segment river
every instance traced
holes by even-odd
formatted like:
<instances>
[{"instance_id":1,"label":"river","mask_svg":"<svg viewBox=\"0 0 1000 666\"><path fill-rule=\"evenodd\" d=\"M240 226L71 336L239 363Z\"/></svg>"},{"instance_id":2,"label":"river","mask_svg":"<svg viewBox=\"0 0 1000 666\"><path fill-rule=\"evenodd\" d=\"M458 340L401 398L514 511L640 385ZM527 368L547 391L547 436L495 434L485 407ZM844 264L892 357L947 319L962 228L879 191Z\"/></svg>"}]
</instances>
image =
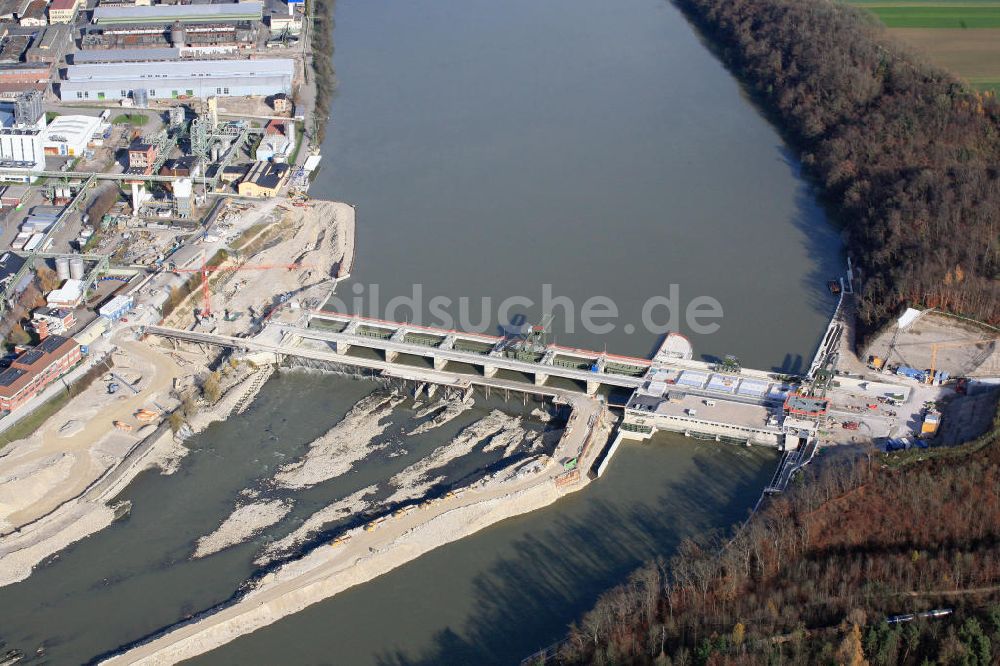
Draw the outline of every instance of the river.
<instances>
[{"instance_id":1,"label":"river","mask_svg":"<svg viewBox=\"0 0 1000 666\"><path fill-rule=\"evenodd\" d=\"M833 305L824 283L842 272L838 239L777 132L745 97L737 83L701 43L678 11L664 0L510 0L420 0L398 4L382 0L340 0L336 6L335 67L339 84L326 137L322 170L310 194L352 202L359 208L355 285L339 290L346 307L364 314L436 324L430 298L471 299L467 325L483 322L481 298L492 298L490 327L497 326L499 303L511 296L532 299L534 307L513 307L539 322L544 285L573 303L571 316L562 302L553 305L552 340L573 346L647 357L659 336L642 325L642 307L652 297L668 297L676 284L678 329L691 336L697 356L735 355L748 365L794 371L807 366ZM607 296L619 311L610 333L588 333L580 322L583 305L590 296ZM701 296L716 299L724 313L714 334L693 334L682 311ZM390 308L389 299L412 294L415 283L422 289L421 309ZM668 322L666 305L651 311L656 324ZM446 309L456 324L463 323L459 307ZM373 308L372 284L379 290Z\"/></svg>"},{"instance_id":2,"label":"river","mask_svg":"<svg viewBox=\"0 0 1000 666\"><path fill-rule=\"evenodd\" d=\"M557 342L646 356L659 335L640 326L642 304L677 285L682 307L698 296L712 296L725 311L717 333L697 335L680 319L700 356L735 354L747 365L793 371L808 363L833 304L822 283L839 270L839 243L778 136L672 6L660 0L513 0L501 3L482 0L338 1L335 65L340 83L319 178L310 194L350 201L358 205L358 246L353 285L342 285L344 296L378 283L383 303L422 284L425 296L541 299L544 283L579 307L589 296L607 295L620 309L613 332L588 332L559 306L552 331ZM347 664L508 663L559 638L599 594L646 558L669 554L681 538L743 519L775 467L774 451L697 442L666 434L646 445L626 444L602 480L544 510L501 523L202 657L201 663L342 663ZM421 438L402 438L413 414L407 404L396 410L382 450L345 477L296 493L275 491L265 481L375 386L334 376L284 372L270 380L247 414L213 426L189 442L192 451L175 475L142 474L122 495L134 503L131 516L58 554L22 583L0 589L0 641L31 654L44 645L39 663L78 664L227 599L255 569L252 561L266 540L284 536L316 508L396 472L486 413L485 404ZM287 519L249 542L200 560L189 560L196 538L214 530L247 488L296 502ZM537 322L542 307L524 309Z\"/></svg>"}]
</instances>

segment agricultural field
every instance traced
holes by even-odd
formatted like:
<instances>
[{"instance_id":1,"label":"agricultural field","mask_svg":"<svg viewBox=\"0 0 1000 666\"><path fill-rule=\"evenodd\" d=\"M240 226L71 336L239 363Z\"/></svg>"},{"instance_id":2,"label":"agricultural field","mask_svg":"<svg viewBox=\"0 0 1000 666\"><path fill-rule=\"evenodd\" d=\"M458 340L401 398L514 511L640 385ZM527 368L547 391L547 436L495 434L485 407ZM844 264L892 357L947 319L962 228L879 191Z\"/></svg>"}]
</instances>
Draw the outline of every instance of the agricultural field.
<instances>
[{"instance_id":1,"label":"agricultural field","mask_svg":"<svg viewBox=\"0 0 1000 666\"><path fill-rule=\"evenodd\" d=\"M889 33L905 44L922 53L932 62L957 74L978 89L1000 93L1000 0L849 0L852 4L870 11L889 29Z\"/></svg>"},{"instance_id":2,"label":"agricultural field","mask_svg":"<svg viewBox=\"0 0 1000 666\"><path fill-rule=\"evenodd\" d=\"M889 28L944 28L963 29L1000 28L1000 2L984 2L969 4L964 0L957 2L950 2L938 0L938 2L904 3L899 1L859 3L874 14Z\"/></svg>"}]
</instances>

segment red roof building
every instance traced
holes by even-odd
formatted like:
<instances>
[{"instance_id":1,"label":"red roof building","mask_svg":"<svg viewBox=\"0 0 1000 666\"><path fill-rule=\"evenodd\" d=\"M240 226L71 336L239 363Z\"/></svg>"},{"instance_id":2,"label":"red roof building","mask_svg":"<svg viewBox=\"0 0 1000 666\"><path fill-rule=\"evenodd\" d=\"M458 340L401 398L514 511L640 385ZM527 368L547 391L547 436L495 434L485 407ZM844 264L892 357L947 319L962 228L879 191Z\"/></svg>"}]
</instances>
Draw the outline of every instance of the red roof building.
<instances>
[{"instance_id":1,"label":"red roof building","mask_svg":"<svg viewBox=\"0 0 1000 666\"><path fill-rule=\"evenodd\" d=\"M81 357L81 348L75 340L58 335L51 335L34 347L18 356L7 369L0 373L0 411L14 411L36 396L46 387L78 363Z\"/></svg>"}]
</instances>

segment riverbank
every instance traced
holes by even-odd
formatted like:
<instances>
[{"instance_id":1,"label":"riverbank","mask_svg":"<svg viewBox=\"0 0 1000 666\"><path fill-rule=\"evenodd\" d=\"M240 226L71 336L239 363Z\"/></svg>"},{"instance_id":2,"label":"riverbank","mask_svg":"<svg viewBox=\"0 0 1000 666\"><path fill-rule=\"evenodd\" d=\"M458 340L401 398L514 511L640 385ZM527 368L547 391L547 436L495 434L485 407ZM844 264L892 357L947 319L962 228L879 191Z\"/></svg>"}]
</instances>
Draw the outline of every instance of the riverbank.
<instances>
[{"instance_id":1,"label":"riverbank","mask_svg":"<svg viewBox=\"0 0 1000 666\"><path fill-rule=\"evenodd\" d=\"M273 366L243 363L224 366L222 373L209 370L217 355L195 347L158 345L132 339L133 329L123 328L114 335L114 372L129 386L112 393L103 382L96 382L49 417L31 437L8 444L0 458L0 587L25 579L38 564L71 544L109 526L127 507L114 505L115 498L143 471L154 468L169 475L187 451L182 440L247 408L273 372ZM317 201L301 209L288 208L262 230L270 234L257 245L245 247L244 265L285 264L300 268L280 271L248 270L246 278L209 283L212 289L224 291L229 306L262 313L288 294L318 300L328 285L335 267L353 254L354 209L344 203ZM200 292L181 302L170 318L182 324L191 321L191 304ZM232 333L246 332L252 324L250 315L221 323ZM218 395L209 396L204 383L214 381ZM261 204L270 210L275 202ZM153 423L145 415L156 414Z\"/></svg>"},{"instance_id":2,"label":"riverbank","mask_svg":"<svg viewBox=\"0 0 1000 666\"><path fill-rule=\"evenodd\" d=\"M425 503L341 535L341 540L315 548L300 559L285 564L258 581L255 587L234 603L112 658L105 663L170 663L201 654L349 588L375 578L438 547L467 536L507 518L534 511L586 486L590 480L578 470L589 468L610 433L611 425L602 402L579 395L567 396L574 409L576 428L567 428L553 456L545 461L521 461L463 489L451 493L440 500ZM572 452L581 452L578 469L567 472L556 462ZM592 429L583 424L593 423Z\"/></svg>"},{"instance_id":3,"label":"riverbank","mask_svg":"<svg viewBox=\"0 0 1000 666\"><path fill-rule=\"evenodd\" d=\"M96 410L93 418L101 418L96 428L111 433L94 441L93 450L105 453L104 448L108 436L132 444L118 457L105 459L103 468L84 464L79 471L62 466L62 475L54 475L45 464L32 470L32 474L21 477L10 474L0 482L0 491L10 492L27 488L44 498L53 495L60 496L60 489L84 484L84 488L74 496L62 500L49 511L15 527L0 538L0 587L24 580L41 562L70 545L109 526L116 517L127 512L128 506L114 501L140 473L154 468L165 474L174 473L187 450L165 421L142 429L131 439L109 427L107 409ZM188 423L188 433L193 434L202 431L210 424L224 419L251 400L273 369L265 368L254 370L234 384L216 404L203 407ZM157 386L166 385L185 377L169 357L139 343L123 343L133 351L140 350L149 359L160 358L160 370L173 369L160 377ZM69 413L80 419L80 405L75 401L55 415L46 428L53 428ZM23 509L22 513L36 509L40 502ZM160 402L178 402L161 396ZM71 454L63 453L56 459L65 459ZM87 425L78 434L90 432Z\"/></svg>"}]
</instances>

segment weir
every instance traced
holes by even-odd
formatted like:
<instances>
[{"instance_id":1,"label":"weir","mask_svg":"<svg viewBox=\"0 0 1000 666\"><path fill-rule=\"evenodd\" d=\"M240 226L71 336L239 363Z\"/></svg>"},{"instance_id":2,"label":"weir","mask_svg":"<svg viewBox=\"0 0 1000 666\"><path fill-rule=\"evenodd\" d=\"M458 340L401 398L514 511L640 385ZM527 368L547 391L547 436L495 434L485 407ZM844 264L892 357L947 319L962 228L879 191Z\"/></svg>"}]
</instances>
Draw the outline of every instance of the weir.
<instances>
[{"instance_id":1,"label":"weir","mask_svg":"<svg viewBox=\"0 0 1000 666\"><path fill-rule=\"evenodd\" d=\"M690 437L750 445L766 445L790 452L813 441L827 406L822 396L813 399L811 390L834 359L843 326L840 317L843 295L802 385L779 373L744 368L732 357L713 363L694 360L692 344L680 334L670 332L650 360L554 345L525 346L521 340L322 311L311 311L295 325L272 321L253 338L239 338L207 332L151 326L144 330L148 334L196 343L228 346L271 363L288 356L341 367L352 366L377 372L381 375L466 391L473 385L556 398L574 390L549 387L553 376L578 384L577 392L596 396L602 387L631 390L614 442L596 458L591 475L601 475L623 439L646 440L659 430L678 432ZM425 359L429 368L400 362L400 355ZM449 362L475 367L478 374L448 370ZM353 348L375 350L382 358L372 358L349 353ZM497 375L502 369L532 379L508 378Z\"/></svg>"}]
</instances>

